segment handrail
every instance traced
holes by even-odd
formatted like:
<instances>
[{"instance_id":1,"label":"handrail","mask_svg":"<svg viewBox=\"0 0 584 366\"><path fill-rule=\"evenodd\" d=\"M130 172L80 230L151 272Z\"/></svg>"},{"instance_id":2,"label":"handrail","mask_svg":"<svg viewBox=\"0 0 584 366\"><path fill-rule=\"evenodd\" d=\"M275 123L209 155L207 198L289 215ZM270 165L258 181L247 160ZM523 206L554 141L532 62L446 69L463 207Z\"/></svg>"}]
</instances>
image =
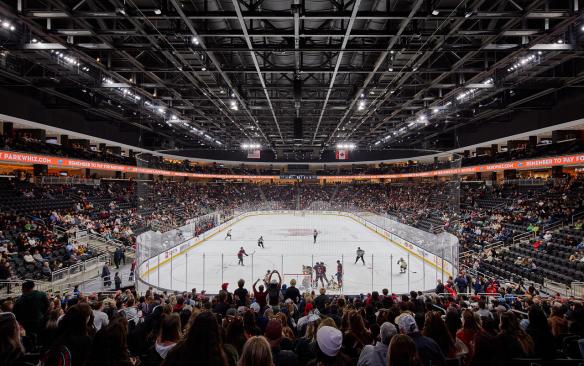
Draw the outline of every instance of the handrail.
<instances>
[{"instance_id":1,"label":"handrail","mask_svg":"<svg viewBox=\"0 0 584 366\"><path fill-rule=\"evenodd\" d=\"M584 211L581 211L577 213L572 215L571 220L571 225L574 225L575 223L575 219L584 216Z\"/></svg>"},{"instance_id":2,"label":"handrail","mask_svg":"<svg viewBox=\"0 0 584 366\"><path fill-rule=\"evenodd\" d=\"M535 237L535 233L527 232L528 233L519 234L513 237L512 242L513 245L516 244L516 241L519 241L528 237L533 236Z\"/></svg>"},{"instance_id":3,"label":"handrail","mask_svg":"<svg viewBox=\"0 0 584 366\"><path fill-rule=\"evenodd\" d=\"M51 272L51 283L62 280L66 278L70 280L72 274L84 273L89 267L96 265L101 262L109 263L109 254L102 253L95 257L76 263L72 265L56 271Z\"/></svg>"}]
</instances>

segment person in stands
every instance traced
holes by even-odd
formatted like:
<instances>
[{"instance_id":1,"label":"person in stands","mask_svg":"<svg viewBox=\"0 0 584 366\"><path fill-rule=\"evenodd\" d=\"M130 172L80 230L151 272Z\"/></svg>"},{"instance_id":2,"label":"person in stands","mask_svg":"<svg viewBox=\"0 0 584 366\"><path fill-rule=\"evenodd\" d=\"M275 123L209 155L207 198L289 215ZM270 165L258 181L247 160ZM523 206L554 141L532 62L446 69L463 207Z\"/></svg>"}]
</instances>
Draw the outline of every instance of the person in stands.
<instances>
[{"instance_id":1,"label":"person in stands","mask_svg":"<svg viewBox=\"0 0 584 366\"><path fill-rule=\"evenodd\" d=\"M184 339L175 346L173 348L162 363L163 366L186 366L191 365L196 360L197 365L210 366L234 366L235 363L231 364L224 349L219 326L215 317L212 312L204 311L195 316L192 320Z\"/></svg>"},{"instance_id":2,"label":"person in stands","mask_svg":"<svg viewBox=\"0 0 584 366\"><path fill-rule=\"evenodd\" d=\"M32 281L24 281L22 284L22 294L16 301L14 305L14 313L17 319L29 335L36 334L38 335L43 328L46 320L46 316L49 309L49 301L46 293L35 290L35 283Z\"/></svg>"},{"instance_id":3,"label":"person in stands","mask_svg":"<svg viewBox=\"0 0 584 366\"><path fill-rule=\"evenodd\" d=\"M22 336L21 328L14 314L9 312L0 313L0 363L5 366L25 366L30 365L25 362L25 349L21 341L21 334Z\"/></svg>"},{"instance_id":4,"label":"person in stands","mask_svg":"<svg viewBox=\"0 0 584 366\"><path fill-rule=\"evenodd\" d=\"M240 358L238 362L237 366L274 366L272 355L269 344L265 338L260 336L252 336L247 340L245 344Z\"/></svg>"}]
</instances>

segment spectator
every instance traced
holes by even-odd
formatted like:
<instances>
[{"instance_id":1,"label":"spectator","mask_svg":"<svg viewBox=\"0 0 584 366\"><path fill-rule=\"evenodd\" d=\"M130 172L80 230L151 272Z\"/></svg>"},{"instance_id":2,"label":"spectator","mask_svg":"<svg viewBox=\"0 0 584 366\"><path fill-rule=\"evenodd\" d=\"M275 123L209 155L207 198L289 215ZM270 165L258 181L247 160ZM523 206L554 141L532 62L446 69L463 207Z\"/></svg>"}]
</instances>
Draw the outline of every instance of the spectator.
<instances>
[{"instance_id":1,"label":"spectator","mask_svg":"<svg viewBox=\"0 0 584 366\"><path fill-rule=\"evenodd\" d=\"M407 313L403 313L395 319L399 327L400 333L407 335L414 341L417 353L423 366L443 366L446 364L444 355L438 344L432 339L423 335L419 332L417 324L413 316Z\"/></svg>"},{"instance_id":2,"label":"spectator","mask_svg":"<svg viewBox=\"0 0 584 366\"><path fill-rule=\"evenodd\" d=\"M439 312L435 311L431 311L426 313L423 331L423 335L432 339L438 344L443 354L447 357L454 357L456 354L456 349L454 340Z\"/></svg>"},{"instance_id":3,"label":"spectator","mask_svg":"<svg viewBox=\"0 0 584 366\"><path fill-rule=\"evenodd\" d=\"M553 336L557 337L563 334L568 333L568 322L565 317L566 307L560 303L555 303L552 307L551 314L548 321Z\"/></svg>"},{"instance_id":4,"label":"spectator","mask_svg":"<svg viewBox=\"0 0 584 366\"><path fill-rule=\"evenodd\" d=\"M96 331L100 331L99 330L106 327L109 323L109 319L107 315L102 311L103 309L103 302L101 301L94 301L92 304L92 309L94 321L94 326Z\"/></svg>"},{"instance_id":5,"label":"spectator","mask_svg":"<svg viewBox=\"0 0 584 366\"><path fill-rule=\"evenodd\" d=\"M25 350L21 342L21 334L20 327L14 314L9 312L0 313L0 359L3 366L23 366L27 365L25 362Z\"/></svg>"},{"instance_id":6,"label":"spectator","mask_svg":"<svg viewBox=\"0 0 584 366\"><path fill-rule=\"evenodd\" d=\"M499 327L500 332L493 340L494 348L496 349L495 360L499 365L513 365L513 358L523 358L533 356L534 346L533 341L529 335L519 326L519 322L516 316L511 312L505 312L501 314Z\"/></svg>"},{"instance_id":7,"label":"spectator","mask_svg":"<svg viewBox=\"0 0 584 366\"><path fill-rule=\"evenodd\" d=\"M345 353L356 361L359 357L362 350L366 345L371 345L373 341L371 334L366 328L362 317L357 310L349 310L347 315L348 319L348 329L345 331L343 339L343 349Z\"/></svg>"},{"instance_id":8,"label":"spectator","mask_svg":"<svg viewBox=\"0 0 584 366\"><path fill-rule=\"evenodd\" d=\"M71 306L59 322L56 336L44 358L44 366L62 366L64 358L72 366L83 366L87 360L88 354L91 348L92 341L89 334L94 332L93 321L93 316L90 306L84 303Z\"/></svg>"},{"instance_id":9,"label":"spectator","mask_svg":"<svg viewBox=\"0 0 584 366\"><path fill-rule=\"evenodd\" d=\"M233 294L236 301L236 306L238 307L243 306L247 306L249 302L249 294L248 290L244 288L245 283L245 279L241 279L237 282L238 287L234 292Z\"/></svg>"},{"instance_id":10,"label":"spectator","mask_svg":"<svg viewBox=\"0 0 584 366\"><path fill-rule=\"evenodd\" d=\"M38 334L43 329L49 307L49 302L47 296L44 292L37 291L34 289L35 285L33 281L25 281L22 285L22 294L16 301L14 307L14 313L17 319L29 335Z\"/></svg>"},{"instance_id":11,"label":"spectator","mask_svg":"<svg viewBox=\"0 0 584 366\"><path fill-rule=\"evenodd\" d=\"M478 313L473 313L470 309L465 309L462 314L462 329L458 330L456 334L457 338L464 343L468 350L468 359L472 360L474 353L475 339L481 331L481 324L480 317Z\"/></svg>"},{"instance_id":12,"label":"spectator","mask_svg":"<svg viewBox=\"0 0 584 366\"><path fill-rule=\"evenodd\" d=\"M129 354L127 342L128 334L128 322L123 317L118 317L113 319L109 325L97 333L93 341L93 345L87 359L86 366L100 366L104 365L119 366L132 366L136 365L137 360Z\"/></svg>"},{"instance_id":13,"label":"spectator","mask_svg":"<svg viewBox=\"0 0 584 366\"><path fill-rule=\"evenodd\" d=\"M320 288L319 293L319 295L315 298L313 302L315 307L318 309L320 313L324 314L325 312L325 305L326 305L328 301L328 297L326 294L326 289L324 288Z\"/></svg>"},{"instance_id":14,"label":"spectator","mask_svg":"<svg viewBox=\"0 0 584 366\"><path fill-rule=\"evenodd\" d=\"M115 290L117 291L121 289L121 286L122 282L121 278L119 274L119 272L115 272L114 280L115 286Z\"/></svg>"},{"instance_id":15,"label":"spectator","mask_svg":"<svg viewBox=\"0 0 584 366\"><path fill-rule=\"evenodd\" d=\"M386 322L380 326L380 341L375 346L371 345L366 345L361 352L356 366L386 366L387 364L388 347L392 339L397 333L397 328L392 323Z\"/></svg>"},{"instance_id":16,"label":"spectator","mask_svg":"<svg viewBox=\"0 0 584 366\"><path fill-rule=\"evenodd\" d=\"M298 360L297 356L294 352L286 350L282 350L280 346L283 338L283 334L282 333L283 329L281 321L277 320L270 320L267 325L265 331L265 336L269 343L272 355L274 366L293 366L298 365Z\"/></svg>"},{"instance_id":17,"label":"spectator","mask_svg":"<svg viewBox=\"0 0 584 366\"><path fill-rule=\"evenodd\" d=\"M291 279L290 284L290 285L286 290L286 292L284 296L284 299L290 299L296 304L298 304L301 298L301 296L300 292L296 287L296 279Z\"/></svg>"},{"instance_id":18,"label":"spectator","mask_svg":"<svg viewBox=\"0 0 584 366\"><path fill-rule=\"evenodd\" d=\"M526 330L527 334L532 338L534 349L534 356L538 358L542 358L546 364L550 363L556 356L555 341L544 313L540 307L536 305L531 305L528 311L528 319L529 323Z\"/></svg>"},{"instance_id":19,"label":"spectator","mask_svg":"<svg viewBox=\"0 0 584 366\"><path fill-rule=\"evenodd\" d=\"M205 311L199 314L194 316L185 338L175 346L168 354L162 365L165 366L188 366L195 362L199 365L206 366L235 366L234 360L228 360L227 356L224 350L219 327L214 315L211 312Z\"/></svg>"},{"instance_id":20,"label":"spectator","mask_svg":"<svg viewBox=\"0 0 584 366\"><path fill-rule=\"evenodd\" d=\"M349 357L346 356L341 350L343 340L343 336L340 330L330 326L322 326L317 330L316 337L316 358L307 363L308 366L322 366L327 365L344 366L348 366L352 363Z\"/></svg>"},{"instance_id":21,"label":"spectator","mask_svg":"<svg viewBox=\"0 0 584 366\"><path fill-rule=\"evenodd\" d=\"M422 364L420 360L416 349L416 345L412 339L406 335L402 334L399 334L392 338L390 343L387 356L388 366L418 366Z\"/></svg>"},{"instance_id":22,"label":"spectator","mask_svg":"<svg viewBox=\"0 0 584 366\"><path fill-rule=\"evenodd\" d=\"M254 298L257 303L260 307L260 309L263 309L266 305L266 303L267 291L264 291L264 286L260 284L258 288L259 289L256 289L256 285L261 280L259 279L253 284L252 288L254 292Z\"/></svg>"},{"instance_id":23,"label":"spectator","mask_svg":"<svg viewBox=\"0 0 584 366\"><path fill-rule=\"evenodd\" d=\"M253 336L248 339L244 346L242 354L237 365L240 366L273 366L274 364L269 344L265 338L260 336Z\"/></svg>"},{"instance_id":24,"label":"spectator","mask_svg":"<svg viewBox=\"0 0 584 366\"><path fill-rule=\"evenodd\" d=\"M179 315L175 313L171 314L163 314L159 333L155 342L155 350L160 360L166 359L167 355L180 340L181 336L181 321Z\"/></svg>"}]
</instances>

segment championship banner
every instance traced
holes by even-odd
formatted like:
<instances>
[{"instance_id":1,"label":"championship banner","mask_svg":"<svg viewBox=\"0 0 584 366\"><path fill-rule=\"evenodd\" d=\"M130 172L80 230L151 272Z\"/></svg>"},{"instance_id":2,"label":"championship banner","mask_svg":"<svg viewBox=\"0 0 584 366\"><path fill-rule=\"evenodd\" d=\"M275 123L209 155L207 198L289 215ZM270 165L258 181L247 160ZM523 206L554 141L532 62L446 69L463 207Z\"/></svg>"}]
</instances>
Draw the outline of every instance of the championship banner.
<instances>
[{"instance_id":1,"label":"championship banner","mask_svg":"<svg viewBox=\"0 0 584 366\"><path fill-rule=\"evenodd\" d=\"M248 159L260 159L261 154L261 150L257 149L253 149L255 150L249 150L247 156Z\"/></svg>"},{"instance_id":2,"label":"championship banner","mask_svg":"<svg viewBox=\"0 0 584 366\"><path fill-rule=\"evenodd\" d=\"M337 150L336 153L336 160L348 160L348 150Z\"/></svg>"}]
</instances>

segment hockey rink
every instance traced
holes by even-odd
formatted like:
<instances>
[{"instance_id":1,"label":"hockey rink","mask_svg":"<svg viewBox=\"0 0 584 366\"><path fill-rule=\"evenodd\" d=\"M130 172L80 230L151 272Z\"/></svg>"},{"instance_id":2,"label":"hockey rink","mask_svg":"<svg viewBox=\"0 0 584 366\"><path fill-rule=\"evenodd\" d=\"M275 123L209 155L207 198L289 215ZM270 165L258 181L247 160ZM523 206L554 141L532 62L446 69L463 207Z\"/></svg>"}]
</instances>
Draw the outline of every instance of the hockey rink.
<instances>
[{"instance_id":1,"label":"hockey rink","mask_svg":"<svg viewBox=\"0 0 584 366\"><path fill-rule=\"evenodd\" d=\"M342 292L346 294L358 294L388 288L391 292L404 293L413 290L434 289L437 279L447 278L449 273L411 253L349 217L333 215L308 214L304 216L291 214L271 214L247 217L219 232L186 252L148 272L142 280L159 287L181 291L195 288L199 291L204 289L209 293L217 293L222 283L228 282L230 292L237 287L237 281L242 277L246 282L246 287L250 290L254 281L262 279L268 270L277 270L283 275L286 284L294 277L301 291L313 288L305 288L307 280L302 274L303 266L311 266L318 262L324 262L327 269L326 275L329 279L336 273L337 259L343 263L344 271ZM244 266L238 265L237 253L242 245L248 255L244 259ZM365 251L365 266L361 261L355 263L357 246ZM401 273L397 261L401 258L409 262L408 271ZM257 240L262 235L265 248L258 247ZM318 232L317 242L313 243L313 232L316 228ZM232 240L226 239L226 232L231 228ZM340 293L331 289L330 293Z\"/></svg>"}]
</instances>

